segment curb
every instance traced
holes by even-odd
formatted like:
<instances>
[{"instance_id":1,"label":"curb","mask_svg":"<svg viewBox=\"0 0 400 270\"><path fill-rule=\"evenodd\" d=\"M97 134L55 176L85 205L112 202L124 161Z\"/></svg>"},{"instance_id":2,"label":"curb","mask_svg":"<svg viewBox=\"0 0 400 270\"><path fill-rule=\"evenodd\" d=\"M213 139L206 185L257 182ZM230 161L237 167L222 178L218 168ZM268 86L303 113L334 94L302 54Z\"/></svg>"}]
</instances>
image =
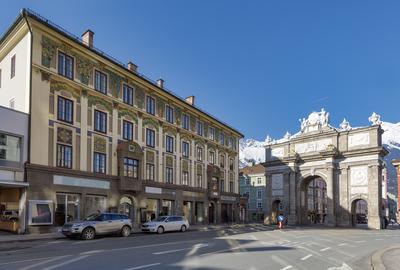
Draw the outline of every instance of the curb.
<instances>
[{"instance_id":1,"label":"curb","mask_svg":"<svg viewBox=\"0 0 400 270\"><path fill-rule=\"evenodd\" d=\"M0 244L14 243L31 242L54 239L55 240L62 239L66 239L67 238L63 235L58 233L54 233L56 234L46 237L29 238L21 239L13 239L2 241L0 239ZM209 231L221 229L232 228L232 226L236 226L238 225L242 227L248 227L252 226L263 227L271 227L266 225L260 224L232 224L230 225L212 226L196 227L188 230L188 232L201 231ZM147 234L140 231L136 231L131 233L131 236L137 234L145 235ZM29 233L25 235L29 237ZM273 230L272 227L271 230Z\"/></svg>"},{"instance_id":2,"label":"curb","mask_svg":"<svg viewBox=\"0 0 400 270\"><path fill-rule=\"evenodd\" d=\"M382 257L385 252L395 249L400 249L400 246L392 246L376 252L371 256L371 265L373 270L386 270L386 268L383 262Z\"/></svg>"}]
</instances>

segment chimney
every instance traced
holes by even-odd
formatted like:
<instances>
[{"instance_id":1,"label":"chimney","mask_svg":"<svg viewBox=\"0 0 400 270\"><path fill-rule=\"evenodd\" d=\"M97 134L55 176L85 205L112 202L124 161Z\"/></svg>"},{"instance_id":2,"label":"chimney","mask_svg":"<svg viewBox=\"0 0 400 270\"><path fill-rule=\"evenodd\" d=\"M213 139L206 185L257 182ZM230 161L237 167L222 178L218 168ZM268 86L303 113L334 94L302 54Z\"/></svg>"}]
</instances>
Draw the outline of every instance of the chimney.
<instances>
[{"instance_id":1,"label":"chimney","mask_svg":"<svg viewBox=\"0 0 400 270\"><path fill-rule=\"evenodd\" d=\"M193 106L194 106L195 98L195 96L190 96L186 98L185 97L185 101L189 104Z\"/></svg>"},{"instance_id":2,"label":"chimney","mask_svg":"<svg viewBox=\"0 0 400 270\"><path fill-rule=\"evenodd\" d=\"M164 88L164 80L161 78L160 77L157 81L157 83L158 87L163 88Z\"/></svg>"},{"instance_id":3,"label":"chimney","mask_svg":"<svg viewBox=\"0 0 400 270\"><path fill-rule=\"evenodd\" d=\"M131 62L130 61L127 65L128 70L132 71L130 72L135 72L136 74L138 66Z\"/></svg>"},{"instance_id":4,"label":"chimney","mask_svg":"<svg viewBox=\"0 0 400 270\"><path fill-rule=\"evenodd\" d=\"M89 47L92 48L93 48L93 44L94 38L93 40L94 35L94 31L93 33L89 28L87 31L82 34L82 40L83 44L84 44Z\"/></svg>"}]
</instances>

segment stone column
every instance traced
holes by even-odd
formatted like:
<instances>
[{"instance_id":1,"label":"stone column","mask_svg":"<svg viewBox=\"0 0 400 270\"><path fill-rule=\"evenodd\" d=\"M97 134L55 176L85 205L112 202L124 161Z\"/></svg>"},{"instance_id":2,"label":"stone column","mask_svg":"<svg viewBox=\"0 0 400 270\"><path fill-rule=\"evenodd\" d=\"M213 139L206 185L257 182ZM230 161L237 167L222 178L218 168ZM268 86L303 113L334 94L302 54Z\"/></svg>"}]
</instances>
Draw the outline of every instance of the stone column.
<instances>
[{"instance_id":1,"label":"stone column","mask_svg":"<svg viewBox=\"0 0 400 270\"><path fill-rule=\"evenodd\" d=\"M336 225L334 209L335 204L334 199L334 169L332 165L328 165L327 172L327 177L326 181L327 189L327 213L325 221L327 225L331 226L335 226Z\"/></svg>"},{"instance_id":2,"label":"stone column","mask_svg":"<svg viewBox=\"0 0 400 270\"><path fill-rule=\"evenodd\" d=\"M293 170L292 170L289 175L289 213L288 222L290 225L294 225L297 223L296 208L296 172Z\"/></svg>"},{"instance_id":3,"label":"stone column","mask_svg":"<svg viewBox=\"0 0 400 270\"><path fill-rule=\"evenodd\" d=\"M87 160L87 141L88 121L88 102L87 95L85 94L81 96L81 121L80 152L80 169L83 171L87 171L88 167Z\"/></svg>"},{"instance_id":4,"label":"stone column","mask_svg":"<svg viewBox=\"0 0 400 270\"><path fill-rule=\"evenodd\" d=\"M180 185L182 184L181 177L181 146L180 135L177 131L176 138L175 148L176 158L176 171L175 176L176 174L176 180L173 182L176 184Z\"/></svg>"},{"instance_id":5,"label":"stone column","mask_svg":"<svg viewBox=\"0 0 400 270\"><path fill-rule=\"evenodd\" d=\"M112 150L111 152L112 154L110 158L112 159L112 163L111 174L114 175L118 175L118 165L117 156L116 154L114 155L116 152L118 143L118 108L117 106L113 106L112 115L112 123L110 123L112 126Z\"/></svg>"},{"instance_id":6,"label":"stone column","mask_svg":"<svg viewBox=\"0 0 400 270\"><path fill-rule=\"evenodd\" d=\"M351 206L349 203L349 198L351 191L352 190L349 190L350 185L349 172L349 168L347 165L346 167L341 169L341 173L339 177L339 206L337 210L337 224L340 226L352 226Z\"/></svg>"},{"instance_id":7,"label":"stone column","mask_svg":"<svg viewBox=\"0 0 400 270\"><path fill-rule=\"evenodd\" d=\"M190 147L191 149L189 154L190 160L190 164L189 164L191 168L191 182L193 187L197 187L197 175L195 162L196 158L196 151L195 142L192 138L190 141Z\"/></svg>"},{"instance_id":8,"label":"stone column","mask_svg":"<svg viewBox=\"0 0 400 270\"><path fill-rule=\"evenodd\" d=\"M138 117L138 121L137 123L138 127L137 131L138 129L138 143L141 147L142 146L144 145L143 134L143 124L142 124L143 122L142 117Z\"/></svg>"},{"instance_id":9,"label":"stone column","mask_svg":"<svg viewBox=\"0 0 400 270\"><path fill-rule=\"evenodd\" d=\"M272 175L270 174L266 174L266 203L265 212L266 214L264 218L264 224L269 225L272 223L271 218L272 197Z\"/></svg>"},{"instance_id":10,"label":"stone column","mask_svg":"<svg viewBox=\"0 0 400 270\"><path fill-rule=\"evenodd\" d=\"M382 229L381 216L381 201L382 193L381 188L382 184L381 181L380 166L376 165L372 165L368 167L368 228L373 229Z\"/></svg>"}]
</instances>

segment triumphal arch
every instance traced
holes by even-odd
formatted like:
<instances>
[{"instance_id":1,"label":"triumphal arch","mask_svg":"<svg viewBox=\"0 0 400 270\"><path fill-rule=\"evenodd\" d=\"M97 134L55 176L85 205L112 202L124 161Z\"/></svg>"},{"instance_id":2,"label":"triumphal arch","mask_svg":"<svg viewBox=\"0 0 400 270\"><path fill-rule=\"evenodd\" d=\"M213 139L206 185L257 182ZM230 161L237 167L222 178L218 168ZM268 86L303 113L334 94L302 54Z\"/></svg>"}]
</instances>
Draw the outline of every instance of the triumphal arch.
<instances>
[{"instance_id":1,"label":"triumphal arch","mask_svg":"<svg viewBox=\"0 0 400 270\"><path fill-rule=\"evenodd\" d=\"M267 212L266 223L273 223L276 219L276 214L281 213L288 218L288 223L293 225L312 224L316 223L331 226L354 226L358 224L363 224L369 228L378 229L382 227L381 211L382 207L382 187L384 162L383 157L387 154L387 150L382 146L382 130L380 126L380 116L374 113L369 119L371 125L359 128L351 128L346 119L341 123L339 128L332 127L329 123L329 113L323 109L319 112L313 112L306 118L300 119L300 131L294 135L286 134L283 139L275 141L269 140L266 147L266 161L262 164L266 167L267 185Z\"/></svg>"}]
</instances>

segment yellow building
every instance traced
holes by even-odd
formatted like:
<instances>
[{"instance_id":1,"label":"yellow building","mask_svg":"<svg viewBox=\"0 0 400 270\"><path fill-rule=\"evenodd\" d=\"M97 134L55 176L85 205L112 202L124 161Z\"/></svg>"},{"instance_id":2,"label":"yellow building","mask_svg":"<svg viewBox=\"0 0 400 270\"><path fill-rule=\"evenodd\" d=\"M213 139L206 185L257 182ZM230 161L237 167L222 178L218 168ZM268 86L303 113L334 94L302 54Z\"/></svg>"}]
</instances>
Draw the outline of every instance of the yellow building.
<instances>
[{"instance_id":1,"label":"yellow building","mask_svg":"<svg viewBox=\"0 0 400 270\"><path fill-rule=\"evenodd\" d=\"M195 106L193 97L183 99L164 88L164 80L154 82L139 74L136 65L130 62L126 66L94 47L94 33L88 29L79 39L48 20L29 10L22 10L18 17L0 41L0 104L30 114L28 159L25 169L29 187L27 191L27 226L29 231L46 231L54 225L58 226L67 221L81 218L97 210L127 213L136 224L162 214L184 214L191 223L215 223L236 221L238 213L238 143L243 134Z\"/></svg>"}]
</instances>

